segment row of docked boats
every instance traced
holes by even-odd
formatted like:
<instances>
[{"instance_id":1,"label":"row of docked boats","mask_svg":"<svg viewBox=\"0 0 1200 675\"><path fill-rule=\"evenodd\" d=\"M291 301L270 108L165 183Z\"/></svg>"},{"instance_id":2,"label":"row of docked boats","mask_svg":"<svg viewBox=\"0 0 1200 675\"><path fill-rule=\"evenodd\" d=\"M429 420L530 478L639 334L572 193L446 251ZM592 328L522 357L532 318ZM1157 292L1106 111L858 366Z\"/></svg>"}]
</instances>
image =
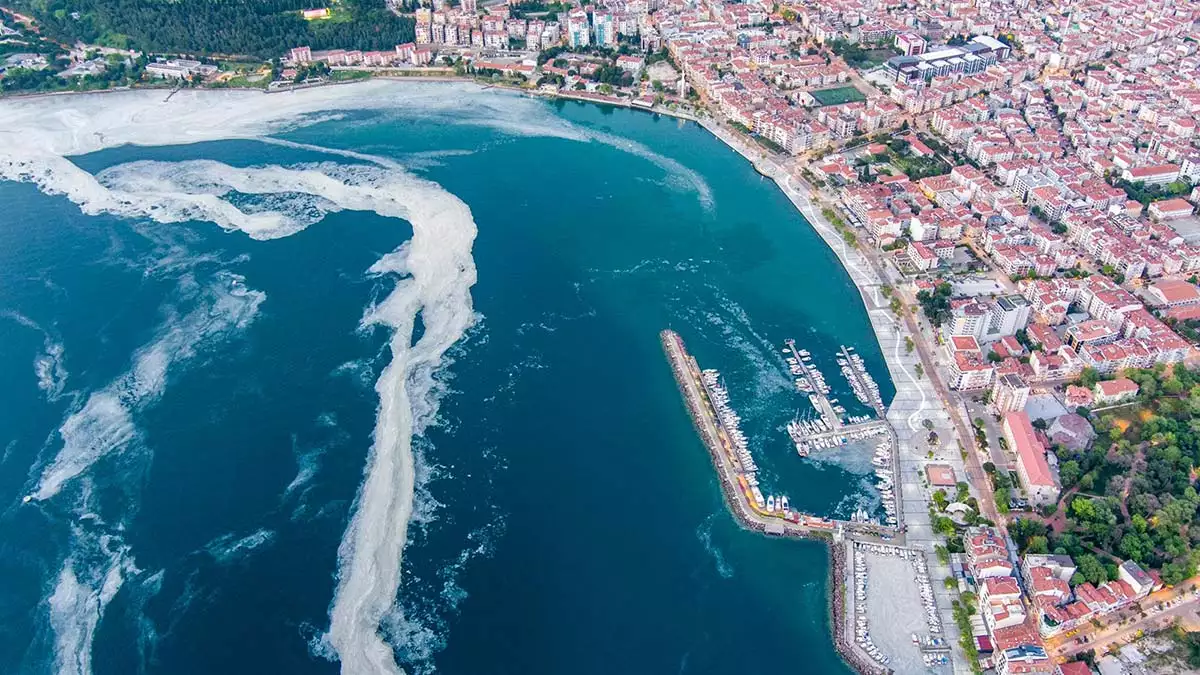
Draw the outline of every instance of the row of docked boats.
<instances>
[{"instance_id":1,"label":"row of docked boats","mask_svg":"<svg viewBox=\"0 0 1200 675\"><path fill-rule=\"evenodd\" d=\"M882 402L878 385L870 375L862 358L859 354L855 353L852 347L841 346L843 357L836 359L843 375L847 380L856 398L865 405L875 407Z\"/></svg>"},{"instance_id":2,"label":"row of docked boats","mask_svg":"<svg viewBox=\"0 0 1200 675\"><path fill-rule=\"evenodd\" d=\"M866 608L868 578L866 560L861 554L855 554L854 559L855 601L855 639L860 648L864 651L876 662L885 666L891 661L891 657L883 653L874 643L871 637Z\"/></svg>"},{"instance_id":3,"label":"row of docked boats","mask_svg":"<svg viewBox=\"0 0 1200 675\"><path fill-rule=\"evenodd\" d=\"M922 652L922 658L927 666L945 665L949 662L945 642L941 637L942 628L925 557L922 552L896 546L858 542L854 548L854 559L856 640L863 649L881 664L886 665L891 658L878 650L871 640L866 613L867 575L866 553L905 559L912 563L914 575L924 608L926 627L932 636L923 642L914 633L913 642Z\"/></svg>"},{"instance_id":4,"label":"row of docked boats","mask_svg":"<svg viewBox=\"0 0 1200 675\"><path fill-rule=\"evenodd\" d=\"M811 420L803 420L798 417L787 423L787 432L798 454L802 457L808 456L812 451L822 449L830 449L842 446L852 441L861 441L884 433L884 428L880 426L874 426L863 428L842 428L842 433L834 434L834 430L825 422L821 419Z\"/></svg>"},{"instance_id":5,"label":"row of docked boats","mask_svg":"<svg viewBox=\"0 0 1200 675\"><path fill-rule=\"evenodd\" d=\"M823 374L813 364L810 352L796 347L794 340L789 339L785 341L785 346L782 350L790 372L794 376L796 389L804 393L826 395L831 392Z\"/></svg>"},{"instance_id":6,"label":"row of docked boats","mask_svg":"<svg viewBox=\"0 0 1200 675\"><path fill-rule=\"evenodd\" d=\"M877 445L872 461L876 477L882 505L884 512L884 524L894 528L898 523L897 508L898 504L893 466L893 456L889 439L886 439Z\"/></svg>"},{"instance_id":7,"label":"row of docked boats","mask_svg":"<svg viewBox=\"0 0 1200 675\"><path fill-rule=\"evenodd\" d=\"M731 408L727 387L722 383L720 373L716 369L706 369L701 372L701 381L717 416L717 420L729 442L731 451L741 468L741 480L745 481L744 486L758 511L794 521L799 517L791 511L788 497L781 495L764 495L757 478L758 468L754 461L748 448L747 438L740 428L741 417Z\"/></svg>"},{"instance_id":8,"label":"row of docked boats","mask_svg":"<svg viewBox=\"0 0 1200 675\"><path fill-rule=\"evenodd\" d=\"M730 407L728 390L721 382L720 373L715 369L706 369L701 372L701 379L718 419L732 447L731 448L748 480L752 486L758 484L755 475L758 469L749 451L746 437L740 428L741 417Z\"/></svg>"}]
</instances>

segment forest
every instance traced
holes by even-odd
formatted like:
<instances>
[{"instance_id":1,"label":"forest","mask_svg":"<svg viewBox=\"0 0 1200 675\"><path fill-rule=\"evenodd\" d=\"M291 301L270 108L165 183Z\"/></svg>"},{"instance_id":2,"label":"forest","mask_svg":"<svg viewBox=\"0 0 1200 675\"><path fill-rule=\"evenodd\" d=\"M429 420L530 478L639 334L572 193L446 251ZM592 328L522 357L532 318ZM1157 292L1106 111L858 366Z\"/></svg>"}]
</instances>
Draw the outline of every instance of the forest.
<instances>
[{"instance_id":1,"label":"forest","mask_svg":"<svg viewBox=\"0 0 1200 675\"><path fill-rule=\"evenodd\" d=\"M1196 575L1200 558L1200 496L1194 486L1200 464L1200 372L1178 365L1169 370L1161 365L1152 370L1131 370L1124 374L1140 386L1139 399L1133 404L1091 413L1098 437L1090 449L1076 453L1055 447L1064 493L1058 512L1047 517L1027 517L1010 524L1010 532L1024 551L1066 553L1076 557L1081 578L1095 583L1115 578L1117 560L1131 559L1148 568L1160 569L1165 583L1174 584ZM1083 385L1095 375L1085 373Z\"/></svg>"},{"instance_id":2,"label":"forest","mask_svg":"<svg viewBox=\"0 0 1200 675\"><path fill-rule=\"evenodd\" d=\"M71 45L77 41L119 48L129 48L155 53L201 55L242 55L266 59L279 56L292 47L308 45L315 49L383 50L414 40L413 19L391 13L383 0L336 0L332 18L305 22L299 10L321 5L304 0L12 0L11 7L30 14L39 21L44 35Z\"/></svg>"}]
</instances>

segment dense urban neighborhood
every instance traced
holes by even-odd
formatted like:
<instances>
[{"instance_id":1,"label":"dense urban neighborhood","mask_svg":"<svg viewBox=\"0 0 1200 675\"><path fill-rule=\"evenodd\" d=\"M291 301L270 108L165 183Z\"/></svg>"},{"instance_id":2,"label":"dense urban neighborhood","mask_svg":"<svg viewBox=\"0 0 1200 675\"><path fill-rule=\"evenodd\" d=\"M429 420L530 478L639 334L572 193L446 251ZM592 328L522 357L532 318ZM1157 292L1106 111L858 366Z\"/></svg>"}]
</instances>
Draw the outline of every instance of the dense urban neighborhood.
<instances>
[{"instance_id":1,"label":"dense urban neighborhood","mask_svg":"<svg viewBox=\"0 0 1200 675\"><path fill-rule=\"evenodd\" d=\"M276 8L272 42L254 44L252 27L227 46L168 32L153 35L108 13L126 2L94 15L51 4L0 8L0 92L13 94L137 87L237 87L282 92L370 77L468 79L537 95L581 100L697 120L739 150L763 173L805 194L808 217L868 260L893 318L906 328L904 350L945 409L948 431L920 439L919 453L952 458L966 480L919 472L947 590L951 592L963 669L1001 673L1138 672L1120 648L1145 633L1165 631L1190 667L1200 666L1200 649L1180 627L1197 625L1195 590L1200 563L1200 467L1200 225L1200 4L1155 0L843 0L727 3L716 0L602 0L593 4L465 1L378 6L334 0L329 6ZM360 23L383 17L374 31Z\"/></svg>"}]
</instances>

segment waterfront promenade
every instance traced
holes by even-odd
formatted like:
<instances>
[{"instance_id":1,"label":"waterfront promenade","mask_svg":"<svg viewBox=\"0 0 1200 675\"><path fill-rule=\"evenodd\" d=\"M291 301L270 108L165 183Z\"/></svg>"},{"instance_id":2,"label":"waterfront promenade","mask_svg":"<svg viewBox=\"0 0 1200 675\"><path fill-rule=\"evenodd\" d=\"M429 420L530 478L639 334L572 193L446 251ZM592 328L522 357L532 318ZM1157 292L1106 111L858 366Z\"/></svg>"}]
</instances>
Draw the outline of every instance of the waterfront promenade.
<instances>
[{"instance_id":1,"label":"waterfront promenade","mask_svg":"<svg viewBox=\"0 0 1200 675\"><path fill-rule=\"evenodd\" d=\"M990 492L980 493L980 486L986 479L973 452L966 453L972 464L969 471L959 448L973 448L971 439L947 411L944 399L931 377L932 365L922 365L923 374L918 374L917 365L932 362L911 320L902 320L891 311L890 302L882 290L885 285L896 287L899 281L875 266L858 248L846 243L839 232L822 214L820 205L814 201L815 190L793 176L758 146L712 120L708 119L697 122L753 164L759 173L773 180L837 256L859 290L897 393L888 406L887 418L897 443L898 510L904 529L904 544L926 554L931 576L937 581L950 576L949 567L938 563L933 547L941 540L932 530L924 479L925 467L931 463L948 465L974 485L982 503ZM957 646L958 632L952 615L950 592L936 582L934 587L947 641ZM954 672L965 675L971 671L961 652L955 651ZM924 420L929 420L939 439L938 446L929 446ZM914 350L906 349L906 337L914 342ZM993 517L989 509L985 506L985 517Z\"/></svg>"}]
</instances>

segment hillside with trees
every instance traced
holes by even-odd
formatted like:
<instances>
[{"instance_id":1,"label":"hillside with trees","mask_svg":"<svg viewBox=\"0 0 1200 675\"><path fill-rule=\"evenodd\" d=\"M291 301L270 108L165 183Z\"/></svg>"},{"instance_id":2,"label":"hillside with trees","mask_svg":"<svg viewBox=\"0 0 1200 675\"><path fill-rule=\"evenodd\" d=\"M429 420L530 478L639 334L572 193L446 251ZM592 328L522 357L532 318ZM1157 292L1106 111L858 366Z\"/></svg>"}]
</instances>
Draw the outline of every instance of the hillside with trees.
<instances>
[{"instance_id":1,"label":"hillside with trees","mask_svg":"<svg viewBox=\"0 0 1200 675\"><path fill-rule=\"evenodd\" d=\"M392 14L383 0L336 0L329 19L305 21L300 10L322 5L303 0L16 0L10 6L37 18L43 35L71 45L74 41L160 53L179 53L199 55L245 55L266 59L281 55L292 47L306 45L318 50L338 48L368 50L388 49L414 39L413 19Z\"/></svg>"}]
</instances>

